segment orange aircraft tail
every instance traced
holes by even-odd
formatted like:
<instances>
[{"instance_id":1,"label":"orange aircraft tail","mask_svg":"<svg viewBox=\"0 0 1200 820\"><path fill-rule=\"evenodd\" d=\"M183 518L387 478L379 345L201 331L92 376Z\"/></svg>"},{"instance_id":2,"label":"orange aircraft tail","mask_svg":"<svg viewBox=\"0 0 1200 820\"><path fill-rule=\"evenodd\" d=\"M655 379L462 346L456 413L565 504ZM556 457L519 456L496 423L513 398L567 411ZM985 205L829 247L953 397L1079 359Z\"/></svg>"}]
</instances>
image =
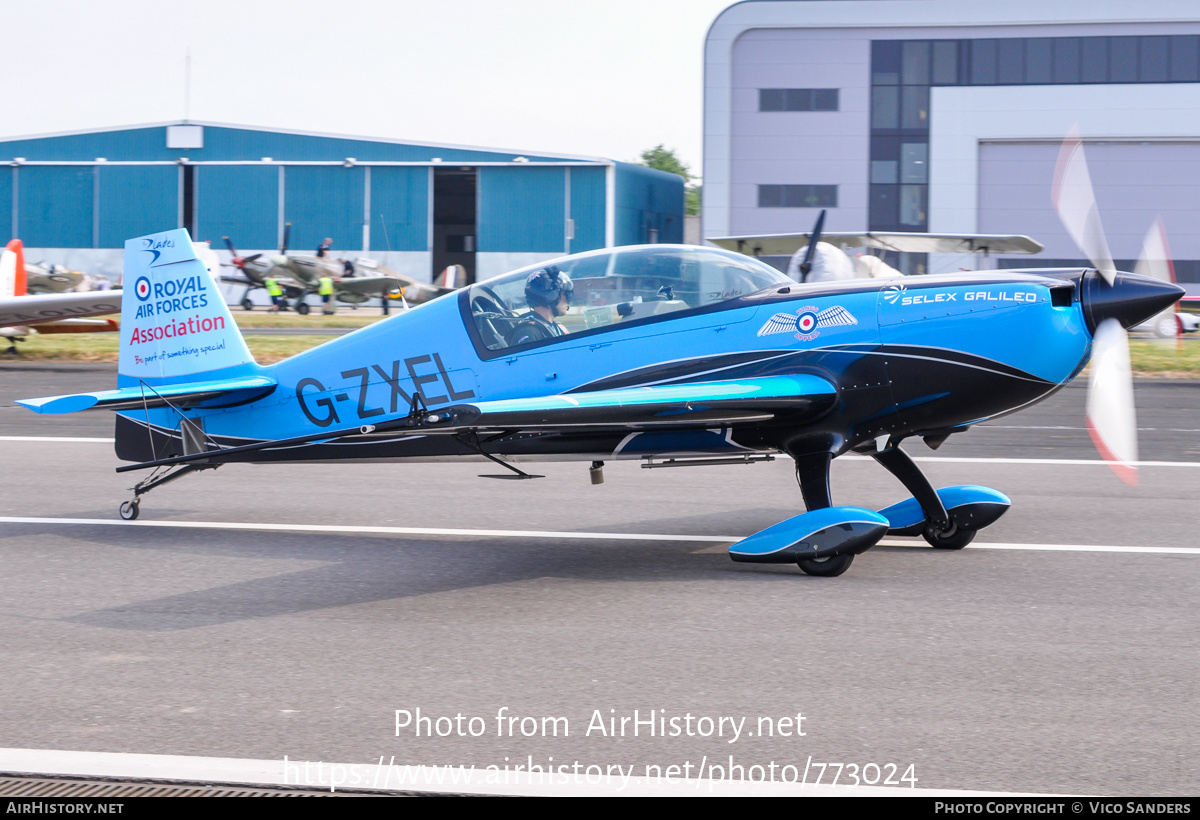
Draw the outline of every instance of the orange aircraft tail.
<instances>
[{"instance_id":1,"label":"orange aircraft tail","mask_svg":"<svg viewBox=\"0 0 1200 820\"><path fill-rule=\"evenodd\" d=\"M24 296L27 291L27 282L23 252L23 245L20 239L12 239L0 256L0 297Z\"/></svg>"}]
</instances>

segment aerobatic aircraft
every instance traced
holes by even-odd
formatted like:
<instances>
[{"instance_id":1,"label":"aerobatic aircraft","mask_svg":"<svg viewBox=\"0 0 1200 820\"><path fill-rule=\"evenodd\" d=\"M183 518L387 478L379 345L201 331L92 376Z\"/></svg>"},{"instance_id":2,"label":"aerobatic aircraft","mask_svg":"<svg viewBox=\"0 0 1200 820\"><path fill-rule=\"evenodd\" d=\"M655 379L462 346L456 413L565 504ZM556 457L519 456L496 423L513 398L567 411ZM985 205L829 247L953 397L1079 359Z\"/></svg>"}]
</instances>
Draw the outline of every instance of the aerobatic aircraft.
<instances>
[{"instance_id":1,"label":"aerobatic aircraft","mask_svg":"<svg viewBox=\"0 0 1200 820\"><path fill-rule=\"evenodd\" d=\"M752 462L783 453L793 458L806 511L730 546L734 561L796 564L809 575L837 576L886 534L921 535L936 548L961 549L1011 504L1002 491L971 485L935 489L900 444L916 437L933 447L981 422L1021 409L1057 391L1093 361L1087 423L1106 458L1127 475L1137 462L1126 329L1176 302L1183 289L1159 279L1112 271L1111 261L1094 269L984 272L799 284L751 257L717 248L663 245L617 247L568 256L492 278L267 367L256 364L186 232L181 229L127 241L125 277L132 294L124 303L117 389L19 401L41 414L115 409L119 471L152 470L120 508L122 518L137 518L145 493L188 474L234 462L486 459L506 471L500 478L537 479L518 465L536 460L581 460L598 480L605 460L628 459L673 466ZM901 481L912 497L882 510L834 505L828 476L833 458L851 452L867 454ZM1098 222L1071 159L1055 195L1068 228L1093 259L1107 259L1093 241Z\"/></svg>"},{"instance_id":2,"label":"aerobatic aircraft","mask_svg":"<svg viewBox=\"0 0 1200 820\"><path fill-rule=\"evenodd\" d=\"M256 365L214 283L182 229L127 242L125 275L132 294L123 307L118 389L19 402L43 414L102 408L117 410L116 450L125 470L154 469L121 507L122 517L134 518L147 491L192 472L235 462L481 458L496 462L514 478L534 478L517 465L529 459L580 459L597 468L608 459L674 460L677 464L741 463L784 452L795 460L806 512L733 545L734 560L797 563L807 574L838 575L886 533L922 535L937 547L959 548L1004 512L1010 501L998 491L972 485L935 490L899 444L916 436L935 446L955 433L1048 396L1080 372L1102 335L1152 316L1179 297L1179 287L1121 272L1109 282L1097 271L976 273L800 285L750 257L718 249L681 246L622 247L574 255L477 284L271 366ZM881 511L833 504L828 481L831 459L851 451L869 454L907 486L913 498ZM557 317L533 319L538 305Z\"/></svg>"}]
</instances>

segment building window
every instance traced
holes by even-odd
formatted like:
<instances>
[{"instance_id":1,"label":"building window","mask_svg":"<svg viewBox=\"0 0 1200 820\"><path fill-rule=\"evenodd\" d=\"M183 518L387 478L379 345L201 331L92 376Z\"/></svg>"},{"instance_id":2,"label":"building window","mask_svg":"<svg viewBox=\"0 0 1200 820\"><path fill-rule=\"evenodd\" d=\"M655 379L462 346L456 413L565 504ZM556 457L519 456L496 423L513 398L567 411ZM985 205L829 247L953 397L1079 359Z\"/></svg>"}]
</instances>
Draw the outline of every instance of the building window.
<instances>
[{"instance_id":1,"label":"building window","mask_svg":"<svg viewBox=\"0 0 1200 820\"><path fill-rule=\"evenodd\" d=\"M790 111L838 111L838 89L759 89L759 110L765 112Z\"/></svg>"},{"instance_id":2,"label":"building window","mask_svg":"<svg viewBox=\"0 0 1200 820\"><path fill-rule=\"evenodd\" d=\"M758 185L758 208L828 208L837 207L837 185Z\"/></svg>"}]
</instances>

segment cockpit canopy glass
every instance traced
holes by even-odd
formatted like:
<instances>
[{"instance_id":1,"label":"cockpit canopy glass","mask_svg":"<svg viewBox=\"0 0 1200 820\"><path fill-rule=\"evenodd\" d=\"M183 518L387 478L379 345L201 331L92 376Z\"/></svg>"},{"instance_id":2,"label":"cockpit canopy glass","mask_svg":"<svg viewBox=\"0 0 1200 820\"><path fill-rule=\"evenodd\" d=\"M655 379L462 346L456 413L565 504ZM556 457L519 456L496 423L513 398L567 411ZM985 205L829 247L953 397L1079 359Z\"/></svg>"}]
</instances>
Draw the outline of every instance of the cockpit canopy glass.
<instances>
[{"instance_id":1,"label":"cockpit canopy glass","mask_svg":"<svg viewBox=\"0 0 1200 820\"><path fill-rule=\"evenodd\" d=\"M526 281L532 273L553 265L570 279L573 287L567 312L555 319L568 334L601 328L616 329L629 322L719 303L774 286L791 284L791 279L754 258L718 249L662 245L615 248L562 258L534 265L471 286L467 295L473 320L487 350L497 351L515 345L518 325L533 309L526 299Z\"/></svg>"}]
</instances>

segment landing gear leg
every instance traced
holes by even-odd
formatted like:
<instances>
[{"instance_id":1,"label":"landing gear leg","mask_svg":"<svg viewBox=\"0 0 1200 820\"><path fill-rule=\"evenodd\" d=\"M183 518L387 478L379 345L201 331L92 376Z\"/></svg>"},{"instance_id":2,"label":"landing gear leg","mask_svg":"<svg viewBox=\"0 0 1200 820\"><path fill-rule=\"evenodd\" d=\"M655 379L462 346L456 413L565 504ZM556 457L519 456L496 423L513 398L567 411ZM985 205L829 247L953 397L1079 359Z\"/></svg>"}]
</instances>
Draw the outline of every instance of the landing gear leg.
<instances>
[{"instance_id":1,"label":"landing gear leg","mask_svg":"<svg viewBox=\"0 0 1200 820\"><path fill-rule=\"evenodd\" d=\"M155 488L171 482L192 472L209 469L216 469L221 464L202 463L200 464L187 464L178 466L174 469L166 468L158 468L147 478L135 485L133 489L134 497L130 500L122 503L119 508L119 516L125 520L136 520L140 512L140 501L142 496Z\"/></svg>"},{"instance_id":2,"label":"landing gear leg","mask_svg":"<svg viewBox=\"0 0 1200 820\"><path fill-rule=\"evenodd\" d=\"M806 509L812 511L831 507L830 471L833 455L829 451L819 453L791 454L796 464L797 481L800 486ZM843 554L824 558L805 558L797 560L797 565L805 574L821 577L834 577L839 576L848 570L854 559L854 554Z\"/></svg>"},{"instance_id":3,"label":"landing gear leg","mask_svg":"<svg viewBox=\"0 0 1200 820\"><path fill-rule=\"evenodd\" d=\"M921 470L898 445L890 445L882 451L872 453L873 458L895 476L909 490L920 505L926 521L923 537L933 546L940 549L961 549L971 542L975 535L976 530L960 528L951 518L937 493Z\"/></svg>"},{"instance_id":4,"label":"landing gear leg","mask_svg":"<svg viewBox=\"0 0 1200 820\"><path fill-rule=\"evenodd\" d=\"M833 456L828 452L805 454L791 454L796 463L797 482L800 486L806 508L810 511L832 507L830 484L830 468Z\"/></svg>"}]
</instances>

